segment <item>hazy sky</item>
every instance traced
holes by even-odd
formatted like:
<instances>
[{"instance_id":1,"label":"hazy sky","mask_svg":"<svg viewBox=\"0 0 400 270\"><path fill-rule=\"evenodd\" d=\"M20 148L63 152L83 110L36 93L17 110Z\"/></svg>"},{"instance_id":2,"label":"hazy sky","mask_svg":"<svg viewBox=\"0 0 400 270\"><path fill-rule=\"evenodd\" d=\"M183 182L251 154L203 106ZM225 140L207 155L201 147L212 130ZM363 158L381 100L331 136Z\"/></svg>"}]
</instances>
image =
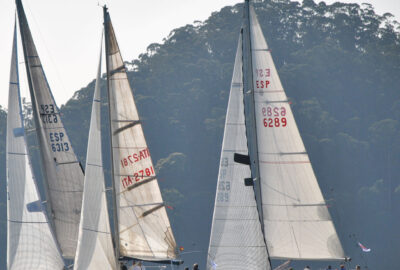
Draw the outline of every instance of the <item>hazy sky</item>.
<instances>
[{"instance_id":1,"label":"hazy sky","mask_svg":"<svg viewBox=\"0 0 400 270\"><path fill-rule=\"evenodd\" d=\"M24 5L30 27L50 85L58 105L64 104L76 91L85 86L95 77L97 66L102 26L102 10L97 4L107 4L109 9L121 51L125 60L131 60L137 58L139 54L145 52L148 45L154 42L160 42L175 28L192 23L196 20L205 20L213 11L217 11L227 5L231 5L244 1L240 0L67 0L23 0ZM8 85L15 7L13 0L0 0L0 32L1 36L0 49L0 105L7 108ZM364 1L340 1L344 2L370 2L379 14L390 12L400 21L400 0L366 0ZM25 68L23 62L21 47L19 57L20 65L22 95L26 96L28 92L24 76ZM328 0L327 3L337 2Z\"/></svg>"}]
</instances>

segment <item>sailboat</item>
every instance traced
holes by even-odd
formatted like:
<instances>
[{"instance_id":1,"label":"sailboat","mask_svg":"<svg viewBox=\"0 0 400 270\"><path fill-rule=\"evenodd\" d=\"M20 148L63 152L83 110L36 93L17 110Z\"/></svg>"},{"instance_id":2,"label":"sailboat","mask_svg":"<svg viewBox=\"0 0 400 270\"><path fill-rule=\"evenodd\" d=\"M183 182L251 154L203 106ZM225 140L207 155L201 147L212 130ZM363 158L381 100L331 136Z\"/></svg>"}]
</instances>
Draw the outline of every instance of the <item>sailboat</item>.
<instances>
[{"instance_id":1,"label":"sailboat","mask_svg":"<svg viewBox=\"0 0 400 270\"><path fill-rule=\"evenodd\" d=\"M64 269L64 263L60 253L49 222L45 213L42 208L42 203L32 170L26 139L20 96L18 66L16 24L15 23L10 77L7 122L7 142L6 149L7 171L7 270L32 269L44 270L49 269Z\"/></svg>"},{"instance_id":2,"label":"sailboat","mask_svg":"<svg viewBox=\"0 0 400 270\"><path fill-rule=\"evenodd\" d=\"M76 251L82 199L83 183L84 174L81 166L74 152L60 116L60 111L56 104L48 83L30 31L27 19L22 5L21 0L16 0L17 9L24 54L26 70L32 105L36 133L39 143L39 145L46 198L47 211L50 223L53 229L64 258L73 259Z\"/></svg>"},{"instance_id":3,"label":"sailboat","mask_svg":"<svg viewBox=\"0 0 400 270\"><path fill-rule=\"evenodd\" d=\"M107 74L107 85L111 155L114 234L111 234L108 222L106 194L103 171L103 164L101 152L100 105L101 53L99 64L92 108L92 112L88 146L82 213L77 252L74 269L97 269L101 268L114 269L119 269L119 260L149 261L167 264L179 264L183 262L177 260L176 243L167 214L158 183L156 174L145 138L132 92L107 7L104 6L104 27L105 51ZM112 241L115 246L113 250Z\"/></svg>"},{"instance_id":4,"label":"sailboat","mask_svg":"<svg viewBox=\"0 0 400 270\"><path fill-rule=\"evenodd\" d=\"M335 260L346 261L344 252L316 178L292 113L289 102L281 83L268 46L263 35L254 10L249 0L244 1L244 20L239 39L226 118L210 241L208 252L207 269L265 269L272 269L271 260Z\"/></svg>"}]
</instances>

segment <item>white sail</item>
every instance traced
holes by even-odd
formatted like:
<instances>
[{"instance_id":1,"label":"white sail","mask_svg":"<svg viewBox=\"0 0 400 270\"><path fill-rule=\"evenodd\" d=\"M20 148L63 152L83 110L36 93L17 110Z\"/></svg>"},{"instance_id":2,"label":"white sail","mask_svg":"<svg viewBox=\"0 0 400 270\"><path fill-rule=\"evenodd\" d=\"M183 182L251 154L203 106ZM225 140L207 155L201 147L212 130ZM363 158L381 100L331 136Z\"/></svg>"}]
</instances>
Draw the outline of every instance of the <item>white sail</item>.
<instances>
[{"instance_id":1,"label":"white sail","mask_svg":"<svg viewBox=\"0 0 400 270\"><path fill-rule=\"evenodd\" d=\"M344 253L325 202L315 176L296 124L286 95L282 86L268 47L252 6L250 12L250 18L255 110L257 132L259 165L260 172L265 235L268 251L271 258L283 258L311 260L319 260L344 259Z\"/></svg>"},{"instance_id":2,"label":"white sail","mask_svg":"<svg viewBox=\"0 0 400 270\"><path fill-rule=\"evenodd\" d=\"M109 15L105 8L105 33L109 102L111 128L113 167L117 214L118 214L119 244L120 255L139 259L157 261L176 259L176 245L158 183L148 147L143 132L142 127L126 72Z\"/></svg>"},{"instance_id":3,"label":"white sail","mask_svg":"<svg viewBox=\"0 0 400 270\"><path fill-rule=\"evenodd\" d=\"M239 270L246 269L270 269L267 252L261 229L253 188L244 185L244 179L251 177L249 166L233 162L234 153L248 155L244 116L243 99L242 68L242 41L240 38L236 55L226 119L219 171L215 204L208 257L207 268L211 270L222 269L230 270L235 269Z\"/></svg>"},{"instance_id":4,"label":"white sail","mask_svg":"<svg viewBox=\"0 0 400 270\"><path fill-rule=\"evenodd\" d=\"M55 103L31 35L27 20L22 5L21 0L16 0L18 14L28 80L35 121L35 125L38 139L42 162L42 169L44 177L49 217L55 231L57 239L64 257L69 258L73 258L76 249L79 223L82 199L83 181L83 172L73 150L69 139L61 119L59 110Z\"/></svg>"},{"instance_id":5,"label":"white sail","mask_svg":"<svg viewBox=\"0 0 400 270\"><path fill-rule=\"evenodd\" d=\"M101 142L101 116L100 111L101 102L100 98L101 68L101 49L97 76L94 93L90 126L89 135L85 174L84 188L81 217L79 231L78 244L74 267L75 270L117 269L112 241L112 237L109 222L103 166Z\"/></svg>"},{"instance_id":6,"label":"white sail","mask_svg":"<svg viewBox=\"0 0 400 270\"><path fill-rule=\"evenodd\" d=\"M56 269L63 269L64 264L58 249L47 219L42 207L42 203L35 182L32 172L26 141L20 100L18 70L16 34L16 28L14 28L14 40L11 65L9 93L7 123L7 155L7 257L7 269L12 270L35 269L39 270Z\"/></svg>"}]
</instances>

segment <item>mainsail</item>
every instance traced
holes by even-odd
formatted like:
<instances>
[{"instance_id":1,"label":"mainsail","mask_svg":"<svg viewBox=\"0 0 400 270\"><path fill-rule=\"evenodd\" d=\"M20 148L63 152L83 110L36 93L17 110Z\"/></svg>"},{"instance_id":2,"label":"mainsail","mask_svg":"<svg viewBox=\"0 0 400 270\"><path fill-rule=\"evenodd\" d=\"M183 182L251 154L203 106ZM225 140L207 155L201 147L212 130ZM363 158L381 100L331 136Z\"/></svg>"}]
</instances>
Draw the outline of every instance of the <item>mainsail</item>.
<instances>
[{"instance_id":1,"label":"mainsail","mask_svg":"<svg viewBox=\"0 0 400 270\"><path fill-rule=\"evenodd\" d=\"M112 241L112 237L110 228L103 168L103 164L101 142L101 119L100 110L101 102L100 98L101 68L101 49L100 51L100 57L94 93L89 134L88 146L86 164L83 199L77 251L75 258L74 270L118 269L117 268Z\"/></svg>"},{"instance_id":2,"label":"mainsail","mask_svg":"<svg viewBox=\"0 0 400 270\"><path fill-rule=\"evenodd\" d=\"M64 269L64 264L58 249L45 213L42 204L32 171L26 142L20 97L18 71L16 28L15 26L11 66L8 107L7 124L7 144L6 148L7 154L7 253L7 269L36 269L40 270L55 269Z\"/></svg>"},{"instance_id":3,"label":"mainsail","mask_svg":"<svg viewBox=\"0 0 400 270\"><path fill-rule=\"evenodd\" d=\"M109 14L106 7L104 7L104 17L108 90L109 106L110 131L113 165L113 188L115 196L114 201L116 237L117 247L116 254L120 256L153 261L170 261L176 258L176 245L158 183L156 174L146 142L130 85L127 77L126 70L117 42Z\"/></svg>"},{"instance_id":4,"label":"mainsail","mask_svg":"<svg viewBox=\"0 0 400 270\"><path fill-rule=\"evenodd\" d=\"M236 55L226 119L224 135L222 147L213 220L208 254L207 269L224 269L228 270L237 269L244 269L265 270L269 269L268 256L263 237L254 194L253 188L244 186L244 179L250 177L251 175L249 166L234 162L234 154L237 153L244 155L248 154L245 125L243 102L242 65L242 35L240 35L239 43Z\"/></svg>"},{"instance_id":5,"label":"mainsail","mask_svg":"<svg viewBox=\"0 0 400 270\"><path fill-rule=\"evenodd\" d=\"M32 38L21 0L16 0L19 21L28 80L37 135L41 155L49 217L55 231L58 242L62 251L63 256L67 258L73 258L76 250L79 223L82 199L83 181L83 172L73 150L69 139L60 117L60 111L56 105L49 86Z\"/></svg>"},{"instance_id":6,"label":"mainsail","mask_svg":"<svg viewBox=\"0 0 400 270\"><path fill-rule=\"evenodd\" d=\"M269 48L266 42L254 11L253 7L250 7L250 30L253 70L254 104L256 127L263 217L264 221L264 230L269 256L275 258L310 260L343 260L345 256L333 223L315 176L307 153L301 138L286 95L273 62Z\"/></svg>"}]
</instances>

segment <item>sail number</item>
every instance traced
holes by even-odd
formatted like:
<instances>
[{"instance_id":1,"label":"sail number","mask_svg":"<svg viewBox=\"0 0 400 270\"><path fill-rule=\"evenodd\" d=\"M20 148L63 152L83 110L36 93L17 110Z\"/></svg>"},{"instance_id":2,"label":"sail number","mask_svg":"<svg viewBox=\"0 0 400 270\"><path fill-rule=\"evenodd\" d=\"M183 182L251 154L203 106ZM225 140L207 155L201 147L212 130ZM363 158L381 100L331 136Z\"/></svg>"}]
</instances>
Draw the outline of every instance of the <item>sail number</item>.
<instances>
[{"instance_id":1,"label":"sail number","mask_svg":"<svg viewBox=\"0 0 400 270\"><path fill-rule=\"evenodd\" d=\"M263 118L263 123L264 127L286 127L287 125L286 112L286 108L284 107L276 107L268 106L266 107L262 107L262 115L266 118Z\"/></svg>"},{"instance_id":2,"label":"sail number","mask_svg":"<svg viewBox=\"0 0 400 270\"><path fill-rule=\"evenodd\" d=\"M261 69L256 69L255 72L257 77L270 77L270 69L268 68L259 68Z\"/></svg>"},{"instance_id":3,"label":"sail number","mask_svg":"<svg viewBox=\"0 0 400 270\"><path fill-rule=\"evenodd\" d=\"M230 181L219 181L218 188L217 198L217 202L229 202L229 193L231 189L231 185Z\"/></svg>"},{"instance_id":4,"label":"sail number","mask_svg":"<svg viewBox=\"0 0 400 270\"><path fill-rule=\"evenodd\" d=\"M143 150L142 150L127 156L128 157L123 158L120 160L122 168L124 168L130 165L142 160L150 157L150 153L148 148L147 148Z\"/></svg>"},{"instance_id":5,"label":"sail number","mask_svg":"<svg viewBox=\"0 0 400 270\"><path fill-rule=\"evenodd\" d=\"M66 152L70 150L70 148L68 142L63 142L65 135L63 132L50 132L49 135L50 140L51 144L51 148L53 152Z\"/></svg>"},{"instance_id":6,"label":"sail number","mask_svg":"<svg viewBox=\"0 0 400 270\"><path fill-rule=\"evenodd\" d=\"M150 167L140 170L134 173L133 174L132 176L128 176L123 178L122 181L123 188L126 188L133 184L135 182L137 182L145 178L146 177L154 176L155 175L153 166L150 166Z\"/></svg>"},{"instance_id":7,"label":"sail number","mask_svg":"<svg viewBox=\"0 0 400 270\"><path fill-rule=\"evenodd\" d=\"M230 198L229 194L231 189L231 183L230 181L226 181L225 179L227 172L226 166L227 168L229 164L229 160L228 157L223 157L222 159L221 157L220 171L217 194L216 193L217 198L217 202L229 202L229 198Z\"/></svg>"},{"instance_id":8,"label":"sail number","mask_svg":"<svg viewBox=\"0 0 400 270\"><path fill-rule=\"evenodd\" d=\"M45 105L40 105L40 115L43 123L47 124L50 123L50 124L59 122L58 121L57 114L56 115L55 105L51 104L43 104Z\"/></svg>"},{"instance_id":9,"label":"sail number","mask_svg":"<svg viewBox=\"0 0 400 270\"><path fill-rule=\"evenodd\" d=\"M255 82L256 86L256 88L268 88L270 81L268 80L263 80L262 78L266 77L270 77L270 69L268 68L257 68L256 70L255 68L256 78L257 78Z\"/></svg>"}]
</instances>

